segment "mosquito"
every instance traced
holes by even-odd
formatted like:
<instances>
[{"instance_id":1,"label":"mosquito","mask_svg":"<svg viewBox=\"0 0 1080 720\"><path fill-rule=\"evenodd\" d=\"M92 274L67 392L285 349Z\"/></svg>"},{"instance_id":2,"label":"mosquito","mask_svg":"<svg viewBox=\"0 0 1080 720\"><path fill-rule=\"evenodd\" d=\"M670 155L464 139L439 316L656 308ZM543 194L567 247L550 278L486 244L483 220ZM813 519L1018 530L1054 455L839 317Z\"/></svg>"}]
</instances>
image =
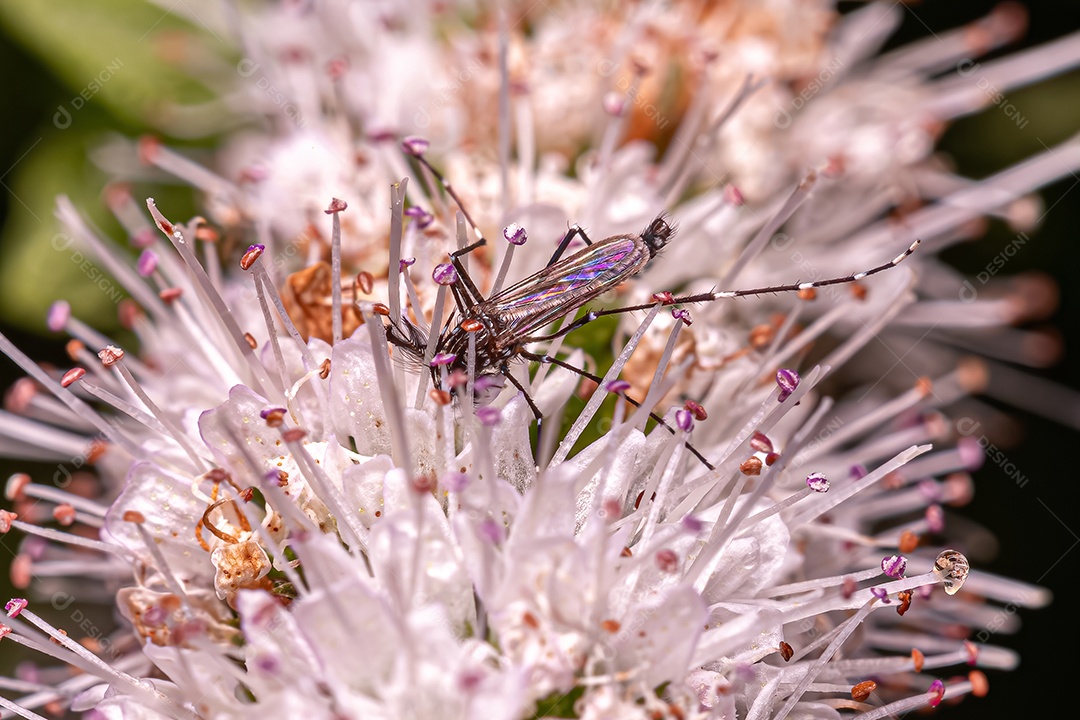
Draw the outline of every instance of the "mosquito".
<instances>
[{"instance_id":1,"label":"mosquito","mask_svg":"<svg viewBox=\"0 0 1080 720\"><path fill-rule=\"evenodd\" d=\"M854 282L894 267L914 252L920 241L916 239L904 252L887 262L870 269L836 278L751 289L713 292L679 296L660 292L651 303L588 311L582 317L551 333L542 332L554 322L573 315L604 293L639 274L671 240L678 228L661 212L640 233L616 235L594 242L578 224L570 227L545 267L518 283L484 298L460 258L486 244L484 238L448 254L454 271L450 287L457 308L440 329L434 352L445 364L430 367L436 389L448 376L504 377L521 392L539 424L543 415L524 386L510 373L509 363L519 360L556 365L600 384L604 379L551 355L529 351L530 345L554 340L605 316L651 309L658 302L666 306L701 303L722 299L801 291ZM387 320L387 340L418 362L423 362L427 343L424 332L405 317ZM451 186L421 154L405 150L430 171L457 205L472 228L479 232ZM564 258L571 244L579 236L586 247ZM674 434L674 428L652 411L649 416ZM688 443L687 447L711 470L713 466ZM641 404L622 392L616 393L638 408Z\"/></svg>"}]
</instances>

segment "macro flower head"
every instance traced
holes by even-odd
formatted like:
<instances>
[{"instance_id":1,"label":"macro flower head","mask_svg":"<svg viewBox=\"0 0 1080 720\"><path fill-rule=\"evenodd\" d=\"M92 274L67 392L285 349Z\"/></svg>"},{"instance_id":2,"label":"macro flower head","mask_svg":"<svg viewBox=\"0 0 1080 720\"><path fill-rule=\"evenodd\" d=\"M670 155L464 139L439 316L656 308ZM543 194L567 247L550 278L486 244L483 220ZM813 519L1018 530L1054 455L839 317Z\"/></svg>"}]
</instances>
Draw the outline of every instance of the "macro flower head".
<instances>
[{"instance_id":1,"label":"macro flower head","mask_svg":"<svg viewBox=\"0 0 1080 720\"><path fill-rule=\"evenodd\" d=\"M102 196L134 255L65 196L55 205L62 236L124 288L123 341L99 332L80 306L59 300L48 311L49 330L69 336L70 368L43 367L1 335L0 348L27 373L0 419L0 448L26 459L81 459L96 475L51 485L21 472L8 479L0 532L21 538L1 641L43 655L0 684L4 711L31 718L42 708L110 718L273 717L881 718L988 691L985 671L1015 668L1016 653L974 635L1005 607L1043 607L1047 590L970 567L982 531L952 520L948 507L967 503L984 452L956 418L992 375L997 330L1045 313L1053 291L1044 281L965 294L965 277L937 260L939 250L978 234L987 215L1031 231L1043 211L1034 190L1080 167L1075 139L978 181L957 176L932 153L946 123L988 102L971 89L968 58L998 48L1023 30L1023 13L1008 4L972 26L881 54L902 10L877 2L841 16L825 1L773 4L436 3L403 8L355 2L177 6L193 27L174 41L182 67L216 92L205 105L164 102L155 119L164 135L218 135L214 155L200 159L160 138L110 138L93 152L112 180ZM978 65L1000 92L1062 71L1080 61L1077 35ZM119 627L87 634L49 622L38 605L114 607ZM145 196L167 176L198 191L199 214L180 218L167 201ZM1027 342L1005 359L1036 361L1040 346Z\"/></svg>"}]
</instances>

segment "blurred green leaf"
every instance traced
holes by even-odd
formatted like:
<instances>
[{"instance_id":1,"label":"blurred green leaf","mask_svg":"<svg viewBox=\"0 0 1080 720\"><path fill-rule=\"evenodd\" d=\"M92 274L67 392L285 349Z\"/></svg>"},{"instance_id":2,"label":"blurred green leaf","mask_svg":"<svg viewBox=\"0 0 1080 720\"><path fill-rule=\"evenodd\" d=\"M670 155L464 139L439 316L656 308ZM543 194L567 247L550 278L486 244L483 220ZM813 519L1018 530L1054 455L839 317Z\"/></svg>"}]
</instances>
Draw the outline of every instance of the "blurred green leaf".
<instances>
[{"instance_id":1,"label":"blurred green leaf","mask_svg":"<svg viewBox=\"0 0 1080 720\"><path fill-rule=\"evenodd\" d=\"M117 303L126 295L117 281L103 272L79 245L71 242L55 216L57 195L67 195L79 211L108 238L127 249L123 230L102 203L101 195L108 178L88 160L89 151L102 140L103 130L93 121L61 131L49 128L4 180L13 198L0 245L0 285L3 289L0 319L28 330L40 332L45 328L45 314L55 300L68 300L80 318L107 333L118 328ZM194 213L194 190L186 185L144 186L131 188L136 198L155 197L179 217L187 217Z\"/></svg>"},{"instance_id":2,"label":"blurred green leaf","mask_svg":"<svg viewBox=\"0 0 1080 720\"><path fill-rule=\"evenodd\" d=\"M175 65L164 60L160 39L173 31L193 31L192 26L158 6L142 0L50 0L46 2L0 2L0 22L11 36L40 58L73 92L72 99L57 109L56 125L64 127L64 111L77 118L79 110L90 102L101 105L117 118L135 127L141 127L151 121L160 103L176 101L190 102L211 97L209 93Z\"/></svg>"},{"instance_id":3,"label":"blurred green leaf","mask_svg":"<svg viewBox=\"0 0 1080 720\"><path fill-rule=\"evenodd\" d=\"M117 284L110 279L90 277L91 266L83 266L86 255L67 243L54 216L57 194L67 194L81 211L89 213L94 223L100 223L105 216L98 195L105 181L86 159L91 137L77 126L64 131L49 131L38 141L6 180L14 197L4 231L3 256L0 260L0 287L4 287L4 303L0 304L0 313L5 321L32 330L43 329L47 309L54 300L65 299L77 308L79 317L90 318L95 326L105 329L116 325Z\"/></svg>"}]
</instances>

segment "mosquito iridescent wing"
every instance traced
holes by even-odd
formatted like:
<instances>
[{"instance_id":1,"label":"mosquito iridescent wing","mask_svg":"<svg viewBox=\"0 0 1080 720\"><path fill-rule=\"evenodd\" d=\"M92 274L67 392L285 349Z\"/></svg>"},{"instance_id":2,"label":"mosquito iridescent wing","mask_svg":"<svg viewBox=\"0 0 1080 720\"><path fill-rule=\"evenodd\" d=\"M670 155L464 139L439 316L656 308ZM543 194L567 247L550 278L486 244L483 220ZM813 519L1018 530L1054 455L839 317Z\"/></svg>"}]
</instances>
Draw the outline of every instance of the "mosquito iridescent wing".
<instances>
[{"instance_id":1,"label":"mosquito iridescent wing","mask_svg":"<svg viewBox=\"0 0 1080 720\"><path fill-rule=\"evenodd\" d=\"M651 254L646 244L637 236L616 236L594 244L489 298L476 309L490 316L500 318L501 332L509 336L526 337L561 317L566 316L611 288L640 272L649 261Z\"/></svg>"}]
</instances>

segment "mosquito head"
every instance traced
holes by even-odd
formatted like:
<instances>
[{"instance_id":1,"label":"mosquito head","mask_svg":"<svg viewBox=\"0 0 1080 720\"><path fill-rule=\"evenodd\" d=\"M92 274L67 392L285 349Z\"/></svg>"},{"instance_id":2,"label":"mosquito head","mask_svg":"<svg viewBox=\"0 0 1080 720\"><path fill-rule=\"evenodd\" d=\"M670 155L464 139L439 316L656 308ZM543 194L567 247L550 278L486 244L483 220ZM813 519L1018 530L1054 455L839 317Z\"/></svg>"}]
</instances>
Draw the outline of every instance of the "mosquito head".
<instances>
[{"instance_id":1,"label":"mosquito head","mask_svg":"<svg viewBox=\"0 0 1080 720\"><path fill-rule=\"evenodd\" d=\"M669 240L675 233L677 229L675 225L668 222L665 215L661 214L656 217L645 230L641 233L641 237L648 247L650 251L650 256L653 257L667 244Z\"/></svg>"}]
</instances>

